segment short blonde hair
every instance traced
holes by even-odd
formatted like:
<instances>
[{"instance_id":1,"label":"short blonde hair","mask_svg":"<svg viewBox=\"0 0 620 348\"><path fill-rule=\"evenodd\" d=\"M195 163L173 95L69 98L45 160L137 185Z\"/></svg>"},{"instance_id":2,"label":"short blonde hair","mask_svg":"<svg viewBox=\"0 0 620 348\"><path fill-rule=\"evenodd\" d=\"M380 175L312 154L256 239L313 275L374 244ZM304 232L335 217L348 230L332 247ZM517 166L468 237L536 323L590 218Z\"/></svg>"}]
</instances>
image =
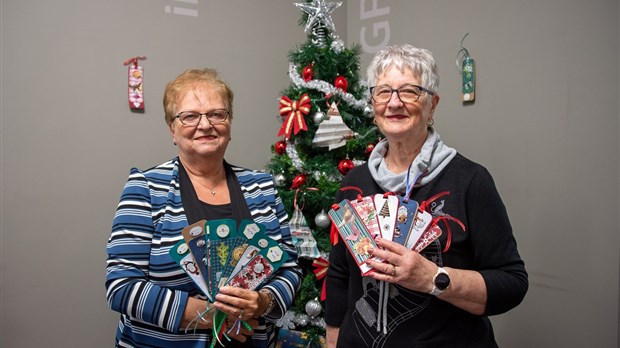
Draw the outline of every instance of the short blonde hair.
<instances>
[{"instance_id":1,"label":"short blonde hair","mask_svg":"<svg viewBox=\"0 0 620 348\"><path fill-rule=\"evenodd\" d=\"M215 69L207 68L203 69L188 69L167 84L165 88L163 99L163 104L165 115L165 122L169 125L173 122L175 117L176 103L179 95L189 89L207 86L214 88L220 93L226 108L229 112L229 118L232 119L233 115L233 93L229 86L226 82L219 78L218 73Z\"/></svg>"}]
</instances>

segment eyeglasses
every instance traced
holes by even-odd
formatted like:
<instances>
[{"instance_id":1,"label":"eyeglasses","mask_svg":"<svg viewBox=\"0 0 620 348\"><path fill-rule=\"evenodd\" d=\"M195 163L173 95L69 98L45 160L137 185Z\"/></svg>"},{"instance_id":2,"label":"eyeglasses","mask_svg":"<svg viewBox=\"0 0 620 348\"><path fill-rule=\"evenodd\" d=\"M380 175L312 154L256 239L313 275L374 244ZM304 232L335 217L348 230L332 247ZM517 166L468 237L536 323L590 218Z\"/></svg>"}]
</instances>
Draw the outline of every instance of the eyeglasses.
<instances>
[{"instance_id":1,"label":"eyeglasses","mask_svg":"<svg viewBox=\"0 0 620 348\"><path fill-rule=\"evenodd\" d=\"M406 103L413 103L417 102L421 95L425 92L430 95L434 95L435 93L423 87L416 85L404 85L397 89L393 89L388 86L375 86L370 88L370 92L372 100L376 103L383 104L388 103L394 91L397 95L401 102Z\"/></svg>"},{"instance_id":2,"label":"eyeglasses","mask_svg":"<svg viewBox=\"0 0 620 348\"><path fill-rule=\"evenodd\" d=\"M190 126L196 126L200 123L202 116L206 117L208 121L212 124L216 124L225 122L229 115L229 111L225 109L215 109L217 110L210 111L206 113L201 113L194 111L183 111L174 117L179 119L183 125Z\"/></svg>"}]
</instances>

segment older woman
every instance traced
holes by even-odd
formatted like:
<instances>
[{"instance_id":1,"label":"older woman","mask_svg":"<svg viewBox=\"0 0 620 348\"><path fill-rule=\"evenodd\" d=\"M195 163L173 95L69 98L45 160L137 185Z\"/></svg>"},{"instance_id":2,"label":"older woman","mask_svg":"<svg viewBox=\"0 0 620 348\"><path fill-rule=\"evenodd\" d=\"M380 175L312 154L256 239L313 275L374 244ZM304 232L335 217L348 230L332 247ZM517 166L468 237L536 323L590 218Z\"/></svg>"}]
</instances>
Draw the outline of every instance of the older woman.
<instances>
[{"instance_id":1,"label":"older woman","mask_svg":"<svg viewBox=\"0 0 620 348\"><path fill-rule=\"evenodd\" d=\"M352 170L341 185L359 187L365 195L390 192L406 195L420 203L426 202L428 212L437 218L449 217L450 231L444 224L441 237L419 253L386 239L376 238L378 248L370 250L370 254L381 258L386 262L368 261L374 272L364 278L341 240L332 248L327 279L327 299L326 308L327 338L330 346L347 347L497 347L488 316L503 313L518 305L524 297L528 287L527 273L520 257L505 208L488 171L443 143L433 126L435 113L439 100L437 67L430 52L410 45L390 46L377 53L368 68L367 74L375 116L374 121L386 138L377 144L366 164ZM357 192L343 191L335 199L354 198Z\"/></svg>"},{"instance_id":2,"label":"older woman","mask_svg":"<svg viewBox=\"0 0 620 348\"><path fill-rule=\"evenodd\" d=\"M265 225L267 234L281 245L290 258L258 292L229 286L220 288L213 306L229 315L231 319L242 318L254 327L253 332L232 330L231 334L235 339L225 346L250 346L274 347L275 334L272 322L280 318L291 304L300 285L301 273L296 261L295 249L292 244L285 210L269 175L229 165L224 159L227 146L231 140L231 130L233 94L228 85L211 69L199 70L187 70L166 86L164 97L165 119L174 142L178 147L178 156L158 166L145 170L132 169L120 199L107 249L108 253L106 286L108 303L112 309L121 313L116 339L116 346L208 347L211 340L212 313L204 320L198 320L198 330L194 331L194 319L209 305L197 287L168 254L169 249L182 239L181 230L186 226L203 219L207 220L232 218L238 221L249 218ZM252 333L252 339L245 338Z\"/></svg>"}]
</instances>

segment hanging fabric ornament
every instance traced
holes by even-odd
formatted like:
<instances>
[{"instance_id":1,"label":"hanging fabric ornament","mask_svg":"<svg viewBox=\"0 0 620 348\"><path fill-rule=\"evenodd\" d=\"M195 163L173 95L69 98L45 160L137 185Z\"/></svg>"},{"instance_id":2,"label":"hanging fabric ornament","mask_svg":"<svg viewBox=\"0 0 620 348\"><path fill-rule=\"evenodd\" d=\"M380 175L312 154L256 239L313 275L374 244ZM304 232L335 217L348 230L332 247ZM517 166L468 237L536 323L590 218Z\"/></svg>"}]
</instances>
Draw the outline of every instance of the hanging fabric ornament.
<instances>
[{"instance_id":1,"label":"hanging fabric ornament","mask_svg":"<svg viewBox=\"0 0 620 348\"><path fill-rule=\"evenodd\" d=\"M277 136L285 136L288 141L293 131L296 136L301 130L307 130L307 126L304 119L303 115L307 115L310 111L311 107L310 97L306 94L304 94L299 101L293 101L285 95L280 98L280 115L286 118L285 119Z\"/></svg>"},{"instance_id":2,"label":"hanging fabric ornament","mask_svg":"<svg viewBox=\"0 0 620 348\"><path fill-rule=\"evenodd\" d=\"M129 106L131 110L144 110L143 82L143 67L138 65L138 60L144 60L147 58L144 56L137 56L129 59L124 62L125 66L129 65L128 72L128 92Z\"/></svg>"},{"instance_id":3,"label":"hanging fabric ornament","mask_svg":"<svg viewBox=\"0 0 620 348\"><path fill-rule=\"evenodd\" d=\"M298 206L297 201L299 190L299 188L295 193L293 204L294 210L289 223L292 239L297 251L299 257L303 257L313 259L319 257L320 253L315 238L314 238L300 207ZM311 188L313 190L317 189Z\"/></svg>"},{"instance_id":4,"label":"hanging fabric ornament","mask_svg":"<svg viewBox=\"0 0 620 348\"><path fill-rule=\"evenodd\" d=\"M346 78L342 76L337 76L334 82L334 86L339 89L343 91L345 93L347 92L348 84L348 82Z\"/></svg>"},{"instance_id":5,"label":"hanging fabric ornament","mask_svg":"<svg viewBox=\"0 0 620 348\"><path fill-rule=\"evenodd\" d=\"M274 151L279 155L286 153L286 149L287 145L285 141L279 141L274 144Z\"/></svg>"},{"instance_id":6,"label":"hanging fabric ornament","mask_svg":"<svg viewBox=\"0 0 620 348\"><path fill-rule=\"evenodd\" d=\"M310 65L305 67L302 71L302 75L304 79L305 82L312 80L313 76L313 69L314 63L313 63Z\"/></svg>"},{"instance_id":7,"label":"hanging fabric ornament","mask_svg":"<svg viewBox=\"0 0 620 348\"><path fill-rule=\"evenodd\" d=\"M462 99L463 103L472 102L475 100L475 74L474 61L469 54L468 50L463 46L463 42L465 38L469 33L467 33L462 39L460 48L457 54L456 64L458 69L462 76ZM461 62L458 61L462 58Z\"/></svg>"},{"instance_id":8,"label":"hanging fabric ornament","mask_svg":"<svg viewBox=\"0 0 620 348\"><path fill-rule=\"evenodd\" d=\"M330 220L328 214L323 210L318 214L316 215L314 221L317 227L321 228L325 228L329 226L330 224Z\"/></svg>"},{"instance_id":9,"label":"hanging fabric ornament","mask_svg":"<svg viewBox=\"0 0 620 348\"><path fill-rule=\"evenodd\" d=\"M311 317L315 317L321 314L322 310L322 308L321 304L318 300L314 299L307 302L305 306L305 310L307 314Z\"/></svg>"},{"instance_id":10,"label":"hanging fabric ornament","mask_svg":"<svg viewBox=\"0 0 620 348\"><path fill-rule=\"evenodd\" d=\"M339 162L338 167L339 172L343 175L346 175L349 171L355 167L355 164L351 160L347 158L348 159L344 159Z\"/></svg>"},{"instance_id":11,"label":"hanging fabric ornament","mask_svg":"<svg viewBox=\"0 0 620 348\"><path fill-rule=\"evenodd\" d=\"M359 134L352 131L344 122L337 107L336 103L332 103L330 109L327 114L329 118L321 122L315 134L312 144L317 147L326 147L330 150L344 146L349 139L359 136Z\"/></svg>"}]
</instances>

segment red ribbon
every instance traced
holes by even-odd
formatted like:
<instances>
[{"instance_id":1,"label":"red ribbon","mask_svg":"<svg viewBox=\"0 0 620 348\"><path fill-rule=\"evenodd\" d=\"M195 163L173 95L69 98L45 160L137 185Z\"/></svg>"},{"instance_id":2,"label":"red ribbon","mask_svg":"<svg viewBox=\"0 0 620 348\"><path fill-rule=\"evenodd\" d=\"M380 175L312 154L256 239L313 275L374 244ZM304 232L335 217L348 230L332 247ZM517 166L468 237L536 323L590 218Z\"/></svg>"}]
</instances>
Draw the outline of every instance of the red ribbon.
<instances>
[{"instance_id":1,"label":"red ribbon","mask_svg":"<svg viewBox=\"0 0 620 348\"><path fill-rule=\"evenodd\" d=\"M320 298L321 301L325 301L326 297L326 283L324 278L325 278L327 270L328 270L329 263L330 262L325 259L321 257L317 257L319 258L314 259L313 263L314 271L313 271L315 275L318 280L323 280L321 297Z\"/></svg>"},{"instance_id":2,"label":"red ribbon","mask_svg":"<svg viewBox=\"0 0 620 348\"><path fill-rule=\"evenodd\" d=\"M280 115L286 118L277 136L285 135L286 140L290 138L292 131L296 135L302 130L307 130L307 126L304 119L303 115L308 115L311 108L311 103L309 95L304 93L299 101L293 101L285 95L280 98Z\"/></svg>"},{"instance_id":3,"label":"red ribbon","mask_svg":"<svg viewBox=\"0 0 620 348\"><path fill-rule=\"evenodd\" d=\"M138 61L141 60L145 60L146 58L146 56L138 56L131 58L124 61L124 65L126 66L130 64L133 64L135 69L136 68L138 67Z\"/></svg>"},{"instance_id":4,"label":"red ribbon","mask_svg":"<svg viewBox=\"0 0 620 348\"><path fill-rule=\"evenodd\" d=\"M330 232L330 241L333 246L335 246L338 242L338 238L339 234L335 224L332 223L331 225Z\"/></svg>"},{"instance_id":5,"label":"red ribbon","mask_svg":"<svg viewBox=\"0 0 620 348\"><path fill-rule=\"evenodd\" d=\"M452 236L452 233L449 222L450 221L457 223L465 233L466 229L464 225L460 220L449 215L442 215L440 216L435 216L431 222L431 226L440 224L438 222L442 222L446 225L447 235L446 245L444 248L443 252L447 252L450 248ZM445 195L449 195L450 193L449 191L441 192L422 202L419 207L421 210L428 211L428 207L430 203L441 197Z\"/></svg>"}]
</instances>

